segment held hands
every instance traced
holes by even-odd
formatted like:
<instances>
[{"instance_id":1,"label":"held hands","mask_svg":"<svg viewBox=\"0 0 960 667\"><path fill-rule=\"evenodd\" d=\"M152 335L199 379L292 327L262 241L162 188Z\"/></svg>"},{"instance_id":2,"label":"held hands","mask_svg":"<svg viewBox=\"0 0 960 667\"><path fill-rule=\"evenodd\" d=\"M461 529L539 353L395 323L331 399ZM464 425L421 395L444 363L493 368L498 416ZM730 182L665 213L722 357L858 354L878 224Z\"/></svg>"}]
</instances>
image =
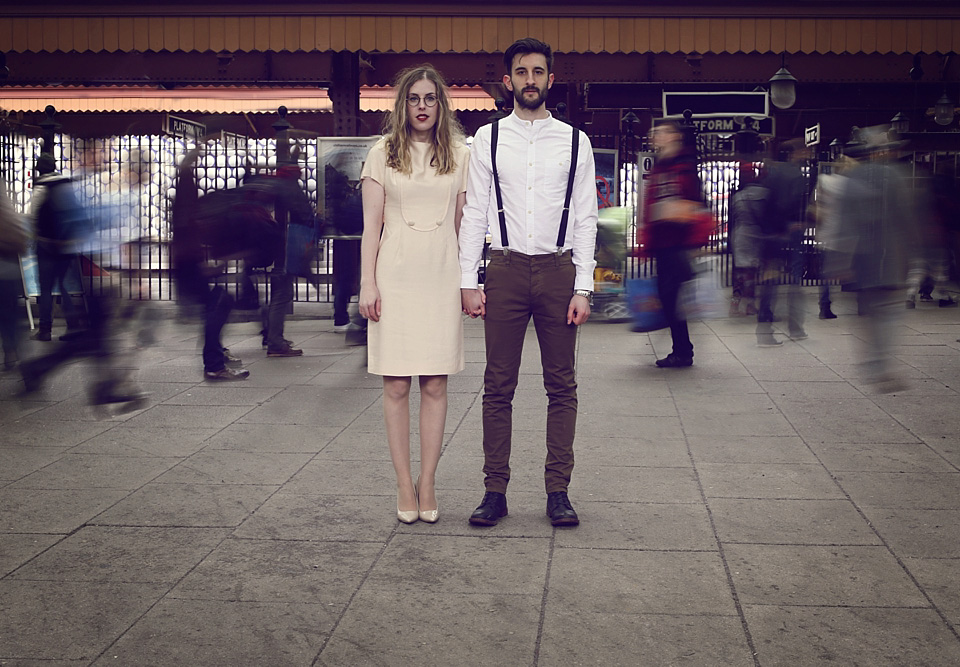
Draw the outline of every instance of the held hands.
<instances>
[{"instance_id":1,"label":"held hands","mask_svg":"<svg viewBox=\"0 0 960 667\"><path fill-rule=\"evenodd\" d=\"M475 289L461 288L461 301L463 313L468 315L472 318L481 317L481 319L485 319L485 305L486 299L485 292L479 287Z\"/></svg>"},{"instance_id":2,"label":"held hands","mask_svg":"<svg viewBox=\"0 0 960 667\"><path fill-rule=\"evenodd\" d=\"M367 285L360 288L359 301L359 311L360 315L371 321L375 322L379 321L381 310L381 300L378 288L374 286Z\"/></svg>"},{"instance_id":3,"label":"held hands","mask_svg":"<svg viewBox=\"0 0 960 667\"><path fill-rule=\"evenodd\" d=\"M588 320L591 310L588 299L585 296L575 295L571 299L568 307L567 318L567 325L573 324L579 326Z\"/></svg>"}]
</instances>

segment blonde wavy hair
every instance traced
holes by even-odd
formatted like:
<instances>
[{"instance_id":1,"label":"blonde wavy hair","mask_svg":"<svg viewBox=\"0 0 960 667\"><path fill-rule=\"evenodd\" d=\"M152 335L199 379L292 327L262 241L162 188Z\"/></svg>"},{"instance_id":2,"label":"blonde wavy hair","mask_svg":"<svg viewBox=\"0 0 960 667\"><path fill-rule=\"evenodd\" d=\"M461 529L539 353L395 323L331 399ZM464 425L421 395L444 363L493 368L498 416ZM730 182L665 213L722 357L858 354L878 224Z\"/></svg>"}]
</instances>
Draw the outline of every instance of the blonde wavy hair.
<instances>
[{"instance_id":1,"label":"blonde wavy hair","mask_svg":"<svg viewBox=\"0 0 960 667\"><path fill-rule=\"evenodd\" d=\"M460 124L452 110L446 85L443 78L435 68L427 63L405 69L398 74L395 84L396 97L393 111L387 117L384 130L387 156L386 165L404 174L409 174L412 170L409 146L409 109L406 100L410 90L417 81L424 80L432 81L436 85L438 101L437 121L433 129L433 142L434 154L431 161L438 174L449 174L457 169L455 147L463 142L463 132Z\"/></svg>"}]
</instances>

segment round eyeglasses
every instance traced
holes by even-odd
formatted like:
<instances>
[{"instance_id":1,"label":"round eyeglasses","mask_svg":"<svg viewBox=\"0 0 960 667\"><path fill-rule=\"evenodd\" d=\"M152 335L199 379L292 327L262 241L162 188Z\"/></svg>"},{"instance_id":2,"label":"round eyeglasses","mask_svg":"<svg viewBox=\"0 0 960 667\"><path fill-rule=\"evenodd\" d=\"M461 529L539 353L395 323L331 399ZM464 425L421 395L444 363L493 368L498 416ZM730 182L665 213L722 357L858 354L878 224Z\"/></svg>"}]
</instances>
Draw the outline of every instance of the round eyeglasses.
<instances>
[{"instance_id":1,"label":"round eyeglasses","mask_svg":"<svg viewBox=\"0 0 960 667\"><path fill-rule=\"evenodd\" d=\"M432 107L436 105L439 99L437 95L433 94L427 94L422 99L424 105L428 107ZM410 94L406 99L408 106L415 107L419 106L421 102L421 97L416 94Z\"/></svg>"}]
</instances>

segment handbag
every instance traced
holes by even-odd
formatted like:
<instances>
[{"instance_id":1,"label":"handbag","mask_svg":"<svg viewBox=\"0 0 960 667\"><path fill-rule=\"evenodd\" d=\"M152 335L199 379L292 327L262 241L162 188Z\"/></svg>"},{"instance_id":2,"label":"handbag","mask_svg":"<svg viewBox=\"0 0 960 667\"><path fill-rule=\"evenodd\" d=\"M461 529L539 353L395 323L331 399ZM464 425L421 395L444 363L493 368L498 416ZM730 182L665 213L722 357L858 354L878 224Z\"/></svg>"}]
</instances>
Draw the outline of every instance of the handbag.
<instances>
[{"instance_id":1,"label":"handbag","mask_svg":"<svg viewBox=\"0 0 960 667\"><path fill-rule=\"evenodd\" d=\"M678 317L687 320L694 320L715 319L725 316L720 291L716 286L711 273L702 266L694 266L694 277L682 283L678 294L677 305Z\"/></svg>"},{"instance_id":2,"label":"handbag","mask_svg":"<svg viewBox=\"0 0 960 667\"><path fill-rule=\"evenodd\" d=\"M316 226L310 226L295 224L289 224L287 228L285 252L285 273L300 277L310 277L313 273L313 265L316 252L318 236Z\"/></svg>"},{"instance_id":3,"label":"handbag","mask_svg":"<svg viewBox=\"0 0 960 667\"><path fill-rule=\"evenodd\" d=\"M626 281L626 288L628 308L631 316L631 332L647 332L666 328L668 324L658 293L657 281L656 277L630 279Z\"/></svg>"}]
</instances>

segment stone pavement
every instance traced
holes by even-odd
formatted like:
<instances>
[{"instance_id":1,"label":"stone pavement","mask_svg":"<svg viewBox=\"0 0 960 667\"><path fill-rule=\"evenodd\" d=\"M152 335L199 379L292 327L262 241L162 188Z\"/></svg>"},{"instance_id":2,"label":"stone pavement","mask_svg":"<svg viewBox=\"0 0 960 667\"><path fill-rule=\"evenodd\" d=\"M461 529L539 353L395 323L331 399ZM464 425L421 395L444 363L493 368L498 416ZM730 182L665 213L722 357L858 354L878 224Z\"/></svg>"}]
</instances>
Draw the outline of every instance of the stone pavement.
<instances>
[{"instance_id":1,"label":"stone pavement","mask_svg":"<svg viewBox=\"0 0 960 667\"><path fill-rule=\"evenodd\" d=\"M364 348L347 348L325 318L290 321L287 335L306 350L302 359L265 359L254 323L229 324L227 344L252 370L248 382L212 385L201 382L196 326L168 322L160 333L161 345L142 353L140 378L154 396L149 409L98 421L84 402L85 361L66 368L42 393L21 401L12 374L0 378L0 660L5 665L687 665L960 665L960 312L924 304L904 314L895 357L911 388L896 394L876 395L862 382L855 351L863 326L850 295L839 295L836 321L816 320L816 294L809 292L808 340L757 349L750 320L721 319L692 325L697 365L688 369L656 369L651 363L670 350L666 333L631 334L621 325L589 323L579 337L580 416L571 497L583 523L575 529L552 529L545 516L542 475L545 405L532 329L516 401L510 516L490 530L470 527L466 519L481 497L482 327L467 322L467 369L450 380L449 413L438 484L440 523L405 525L396 522L394 482L382 425L380 380L364 373Z\"/></svg>"}]
</instances>

